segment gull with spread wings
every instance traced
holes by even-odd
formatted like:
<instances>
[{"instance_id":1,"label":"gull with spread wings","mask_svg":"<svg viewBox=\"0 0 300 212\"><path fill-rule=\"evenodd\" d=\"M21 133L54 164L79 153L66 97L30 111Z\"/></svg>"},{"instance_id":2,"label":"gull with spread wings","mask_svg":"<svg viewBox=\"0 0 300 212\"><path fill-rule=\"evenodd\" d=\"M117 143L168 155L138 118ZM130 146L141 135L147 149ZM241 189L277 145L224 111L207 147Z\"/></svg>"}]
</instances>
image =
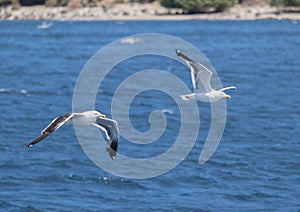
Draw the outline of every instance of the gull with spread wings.
<instances>
[{"instance_id":1,"label":"gull with spread wings","mask_svg":"<svg viewBox=\"0 0 300 212\"><path fill-rule=\"evenodd\" d=\"M185 61L190 68L191 72L191 76L194 89L194 93L185 95L181 95L180 97L184 100L196 99L197 101L206 102L215 102L221 99L226 98L230 98L232 97L224 92L224 91L230 89L236 89L236 87L232 86L225 87L223 88L213 89L211 86L211 82L212 72L203 65L200 63L194 61L188 57L178 50L176 49L176 53L178 57ZM201 91L200 86L202 82L202 84L205 90Z\"/></svg>"},{"instance_id":2,"label":"gull with spread wings","mask_svg":"<svg viewBox=\"0 0 300 212\"><path fill-rule=\"evenodd\" d=\"M118 123L114 120L106 118L106 116L95 110L87 111L81 113L68 113L64 115L60 116L56 118L42 131L40 136L28 144L27 146L30 147L36 144L45 138L65 124L72 124L76 126L90 126L92 125L99 128L104 131L109 142L106 149L112 159L115 159L117 154L119 136L119 132Z\"/></svg>"}]
</instances>

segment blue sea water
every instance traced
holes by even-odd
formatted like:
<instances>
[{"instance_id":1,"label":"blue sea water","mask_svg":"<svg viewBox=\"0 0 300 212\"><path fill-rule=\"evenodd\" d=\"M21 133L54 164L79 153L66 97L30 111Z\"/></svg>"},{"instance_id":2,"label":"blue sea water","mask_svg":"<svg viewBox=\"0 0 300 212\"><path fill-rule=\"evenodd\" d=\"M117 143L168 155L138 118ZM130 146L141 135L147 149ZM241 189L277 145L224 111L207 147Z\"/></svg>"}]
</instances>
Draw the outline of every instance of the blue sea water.
<instances>
[{"instance_id":1,"label":"blue sea water","mask_svg":"<svg viewBox=\"0 0 300 212\"><path fill-rule=\"evenodd\" d=\"M0 209L5 211L174 211L265 210L300 211L300 205L300 94L300 22L284 20L280 21L266 20L264 21L126 21L54 22L50 28L38 29L39 21L0 21L0 28L0 184ZM200 132L196 144L188 156L175 168L163 175L151 179L136 180L119 177L102 170L87 157L78 142L73 127L64 127L33 148L27 149L26 144L37 136L42 129L55 117L71 111L73 90L78 76L82 68L93 54L112 41L134 34L149 33L163 33L179 37L191 43L201 50L212 62L224 85L235 85L239 90L229 92L233 98L227 101L227 121L225 131L218 149L209 161L203 165L198 164L198 158L207 134L206 130ZM132 125L143 132L150 128L147 124L149 112L155 109L167 109L172 112L166 115L168 119L168 129L173 129L164 138L167 146L171 146L174 141L172 134L177 132L178 108L167 95L147 92L134 99L132 112ZM167 70L176 72L191 88L190 76L186 67L177 68L172 62L157 58L150 59L142 58L142 63L128 62L125 67L134 70L140 70L158 63ZM116 87L129 73L125 71L120 71L118 77L107 78L107 86L98 95L101 100L96 102L97 108L110 116L110 102L113 92L109 90L109 86ZM162 153L166 149L158 149L156 145L148 145L136 151L130 151L131 143L121 138L119 151L130 156L139 158L146 154L151 156ZM209 126L209 106L200 103L201 125L205 130ZM155 94L159 96L158 100L151 97Z\"/></svg>"}]
</instances>

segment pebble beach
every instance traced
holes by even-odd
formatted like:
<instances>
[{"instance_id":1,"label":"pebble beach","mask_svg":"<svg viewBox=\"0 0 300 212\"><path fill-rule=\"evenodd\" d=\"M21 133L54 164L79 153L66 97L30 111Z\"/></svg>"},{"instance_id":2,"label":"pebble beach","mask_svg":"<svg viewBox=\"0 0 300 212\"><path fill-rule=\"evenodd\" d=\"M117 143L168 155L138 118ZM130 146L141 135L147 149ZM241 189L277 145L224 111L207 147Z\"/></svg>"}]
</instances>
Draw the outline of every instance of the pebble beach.
<instances>
[{"instance_id":1,"label":"pebble beach","mask_svg":"<svg viewBox=\"0 0 300 212\"><path fill-rule=\"evenodd\" d=\"M272 7L268 5L248 6L237 5L223 12L199 14L186 14L180 9L172 9L163 7L156 2L144 4L134 3L110 4L104 4L91 7L76 8L68 6L64 7L47 7L43 5L35 6L24 6L16 8L9 6L0 8L0 20L245 20L268 19L275 19L279 20L283 19L296 20L300 20L300 9L294 8L280 8Z\"/></svg>"}]
</instances>

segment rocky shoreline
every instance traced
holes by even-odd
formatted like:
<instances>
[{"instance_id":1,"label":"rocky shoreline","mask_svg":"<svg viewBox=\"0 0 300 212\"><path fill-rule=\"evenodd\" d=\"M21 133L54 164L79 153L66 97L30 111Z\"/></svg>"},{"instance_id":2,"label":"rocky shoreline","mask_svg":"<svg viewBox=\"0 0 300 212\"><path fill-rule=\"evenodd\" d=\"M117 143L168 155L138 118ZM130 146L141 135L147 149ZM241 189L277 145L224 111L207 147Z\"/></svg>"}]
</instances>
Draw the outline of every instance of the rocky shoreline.
<instances>
[{"instance_id":1,"label":"rocky shoreline","mask_svg":"<svg viewBox=\"0 0 300 212\"><path fill-rule=\"evenodd\" d=\"M126 4L122 4L102 5L95 7L76 8L66 7L51 7L39 6L21 7L17 9L14 9L10 6L0 8L0 20L246 20L269 19L279 19L300 20L300 8L279 8L271 7L267 5L263 6L247 6L237 5L223 12L206 14L184 14L181 9L169 9L161 6L157 3L140 4L138 3L128 3Z\"/></svg>"}]
</instances>

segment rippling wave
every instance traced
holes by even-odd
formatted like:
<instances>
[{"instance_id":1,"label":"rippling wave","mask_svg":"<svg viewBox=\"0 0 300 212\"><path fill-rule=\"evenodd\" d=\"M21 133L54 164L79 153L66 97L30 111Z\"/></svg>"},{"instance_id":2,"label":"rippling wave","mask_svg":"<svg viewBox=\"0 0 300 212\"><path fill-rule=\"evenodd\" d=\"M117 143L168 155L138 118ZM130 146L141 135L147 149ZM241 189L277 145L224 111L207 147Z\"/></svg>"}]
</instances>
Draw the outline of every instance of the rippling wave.
<instances>
[{"instance_id":1,"label":"rippling wave","mask_svg":"<svg viewBox=\"0 0 300 212\"><path fill-rule=\"evenodd\" d=\"M0 68L1 73L0 82L0 188L0 208L5 211L154 211L283 210L299 211L299 184L300 126L299 121L300 61L300 26L290 21L270 21L124 21L121 26L115 21L93 22L54 22L50 28L40 30L35 27L41 23L34 21L0 21ZM66 126L33 148L27 149L26 144L40 134L41 130L57 115L64 114L72 110L72 96L76 80L83 66L94 53L110 42L135 33L143 33L148 31L171 34L187 40L202 50L211 61L218 73L224 85L234 85L238 87L227 104L228 111L226 128L221 143L213 157L204 165L198 165L198 158L207 135L210 122L210 106L198 103L201 122L199 135L195 146L187 157L182 159L182 163L166 174L146 180L134 180L121 178L108 173L98 167L86 156L78 142L73 128ZM140 132L149 130L148 116L152 110L162 111L167 118L167 128L162 137L152 144L142 145L134 144L121 137L119 150L121 154L140 159L160 154L173 145L178 133L180 114L176 104L164 94L145 92L134 99L129 112L132 124ZM127 76L143 69L152 68L162 69L171 72L179 77L192 89L188 68L169 59L149 56L134 58L117 65L106 77L97 94L96 108L109 116L112 96L115 89ZM131 46L144 41L124 39L123 44ZM157 99L150 98L155 94ZM129 173L132 167L128 167Z\"/></svg>"}]
</instances>

